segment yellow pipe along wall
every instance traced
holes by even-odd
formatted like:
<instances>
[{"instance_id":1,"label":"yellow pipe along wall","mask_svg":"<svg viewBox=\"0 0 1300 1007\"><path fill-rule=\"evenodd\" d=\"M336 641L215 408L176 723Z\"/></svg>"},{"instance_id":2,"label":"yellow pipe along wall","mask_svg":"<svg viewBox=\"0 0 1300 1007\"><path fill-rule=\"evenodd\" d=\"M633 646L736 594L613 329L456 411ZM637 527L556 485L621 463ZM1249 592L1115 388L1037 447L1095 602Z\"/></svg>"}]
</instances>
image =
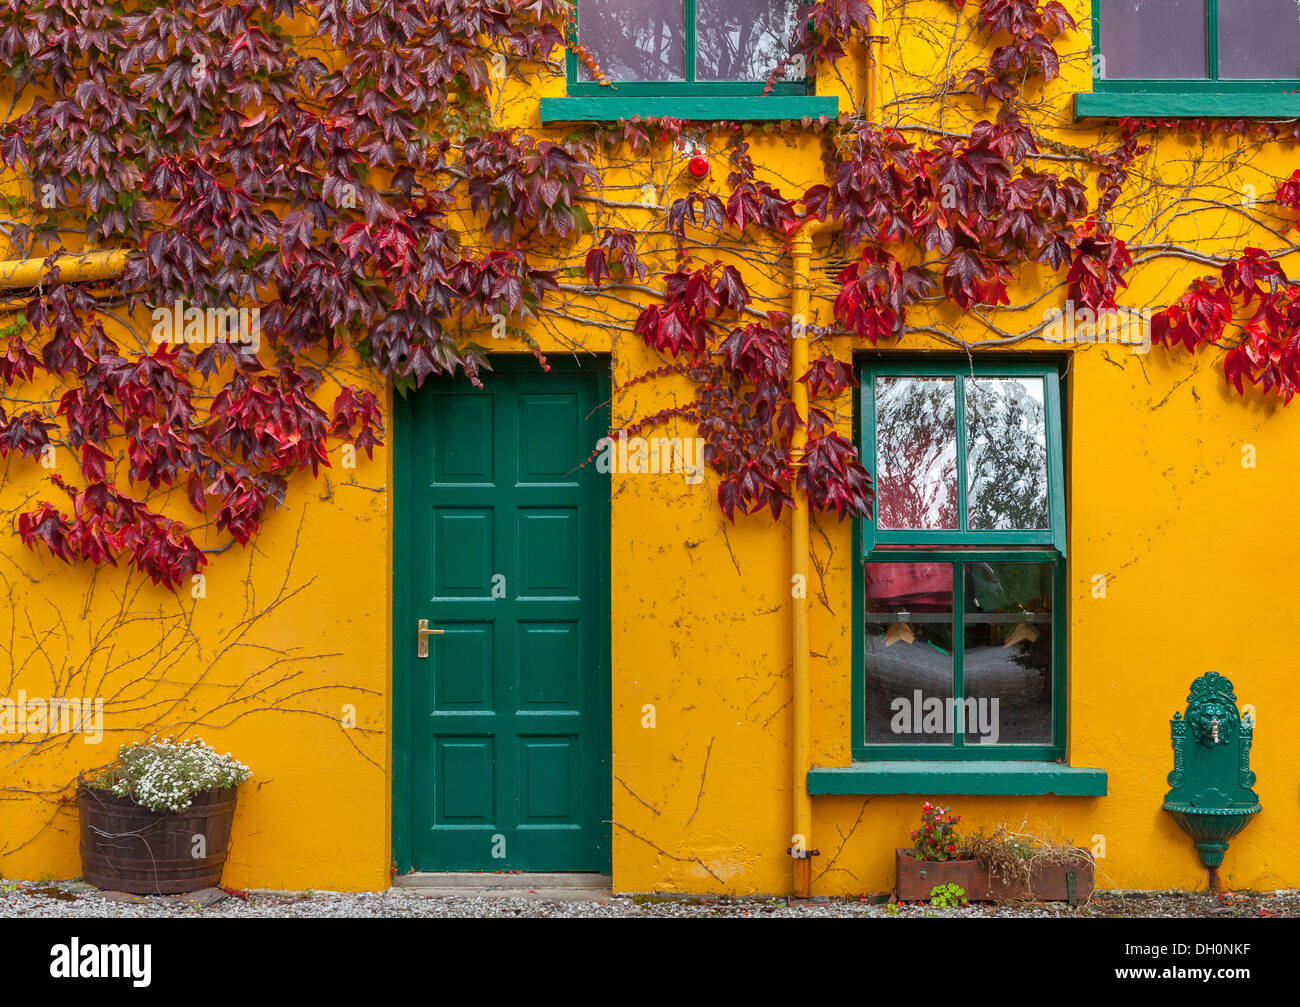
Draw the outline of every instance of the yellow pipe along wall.
<instances>
[{"instance_id":1,"label":"yellow pipe along wall","mask_svg":"<svg viewBox=\"0 0 1300 1007\"><path fill-rule=\"evenodd\" d=\"M804 781L811 766L811 712L810 647L807 593L809 566L809 516L807 496L796 485L793 495L795 503L791 515L792 586L791 595L793 663L794 755L793 761L794 831L791 849L795 862L795 894L806 899L811 893L811 858L814 854L812 802ZM809 275L812 239L810 226L805 225L793 235L791 242L791 399L801 422L806 423L808 415L808 388L799 378L807 372L809 361L808 347ZM800 425L792 433L791 454L796 469L803 465L807 436L806 427Z\"/></svg>"},{"instance_id":2,"label":"yellow pipe along wall","mask_svg":"<svg viewBox=\"0 0 1300 1007\"><path fill-rule=\"evenodd\" d=\"M797 510L788 524L763 513L728 524L715 506L716 481L611 475L613 884L618 891L854 894L891 888L894 847L907 845L925 796L951 803L971 828L1020 823L1097 850L1099 885L1124 888L1203 888L1205 877L1190 842L1159 807L1172 761L1167 722L1197 674L1220 670L1258 714L1253 761L1264 811L1231 845L1222 875L1229 887L1263 889L1300 886L1300 754L1281 728L1295 701L1294 570L1300 567L1300 540L1280 533L1300 458L1299 409L1230 390L1214 355L1027 339L985 352L1050 354L1064 364L1068 529L1068 762L1107 770L1110 792L1101 798L914 795L808 797L806 767L851 764L852 579L859 574L850 522ZM92 574L0 538L0 582L13 621L0 624L10 689L41 696L69 678L158 707L255 770L241 794L226 882L233 887L375 889L389 885L392 859L392 587L394 463L387 445L353 471L337 466L322 480L296 479L259 539L212 556L204 598L169 594L111 568ZM1166 238L1211 256L1279 242L1224 200L1224 187L1251 185L1262 197L1297 165L1295 147L1270 143L1241 152L1234 137L1165 130L1138 164L1115 211L1117 232L1153 247ZM865 106L922 144L940 127L962 132L985 112L932 94L946 66L950 30L971 12L930 1L879 10L880 73L870 75L859 43L841 72L821 70L818 92L839 94L842 112ZM137 735L145 719L123 708L106 719L106 745L8 746L2 783L29 796L0 802L0 877L72 877L80 871L67 781ZM685 400L690 390L678 379L627 386L661 361L629 329L642 294L620 291L532 334L548 353L599 351L612 357L615 426ZM805 313L809 325L829 325L835 288L834 242L802 228L787 248L692 235L696 255L738 263L760 309ZM661 236L665 202L683 194L676 157L659 144L648 155L602 154L605 190L585 205L595 227L630 226L661 273L672 269L672 243ZM1066 4L1085 27L1062 40L1063 75L1041 92L1046 138L1069 149L1114 147L1114 124L1072 120L1070 96L1091 86L1086 2ZM955 355L990 335L977 320L947 304L925 304L910 321L933 330L876 351L837 335L825 343L841 360L880 350ZM797 129L750 136L758 171L789 196L823 180L818 135ZM1195 258L1146 254L1130 273L1123 305L1166 305L1211 266ZM564 94L563 76L534 66L509 78L498 121L558 140L572 130L540 126L537 98ZM1064 301L1060 273L1034 266L1020 276L1002 326L1027 332ZM51 471L13 455L0 462L0 506L8 515L45 488ZM1177 216L1170 195L1210 166L1196 214ZM832 403L838 432L854 435L852 394ZM719 158L729 134L689 127ZM76 463L60 451L55 472L73 480ZM22 289L28 266L0 266ZM661 209L637 208L649 183ZM792 859L799 835L818 857ZM524 342L508 338L491 347L527 353ZM1059 153L1052 170L1087 168ZM108 322L114 338L132 339L122 321ZM147 314L127 319L147 338ZM389 410L393 392L373 381Z\"/></svg>"}]
</instances>

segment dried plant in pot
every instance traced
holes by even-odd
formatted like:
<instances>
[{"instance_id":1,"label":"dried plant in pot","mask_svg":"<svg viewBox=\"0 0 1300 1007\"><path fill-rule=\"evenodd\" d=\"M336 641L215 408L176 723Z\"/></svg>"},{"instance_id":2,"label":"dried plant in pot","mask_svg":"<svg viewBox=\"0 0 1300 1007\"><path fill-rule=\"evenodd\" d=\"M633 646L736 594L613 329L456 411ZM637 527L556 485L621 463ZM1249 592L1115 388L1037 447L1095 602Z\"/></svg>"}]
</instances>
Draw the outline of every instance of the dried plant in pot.
<instances>
[{"instance_id":1,"label":"dried plant in pot","mask_svg":"<svg viewBox=\"0 0 1300 1007\"><path fill-rule=\"evenodd\" d=\"M250 769L227 754L221 755L200 740L153 739L121 748L113 764L79 779L77 793L83 878L98 888L144 895L176 894L218 885L229 849L238 786L252 776Z\"/></svg>"},{"instance_id":2,"label":"dried plant in pot","mask_svg":"<svg viewBox=\"0 0 1300 1007\"><path fill-rule=\"evenodd\" d=\"M986 871L969 850L966 841L958 835L956 827L960 821L960 816L949 814L949 809L927 802L923 805L921 827L911 832L914 847L896 849L896 883L895 894L898 901L929 901L936 886L958 885L968 898L978 898L985 886Z\"/></svg>"},{"instance_id":3,"label":"dried plant in pot","mask_svg":"<svg viewBox=\"0 0 1300 1007\"><path fill-rule=\"evenodd\" d=\"M1067 840L1031 834L1023 824L1015 830L1001 824L989 835L977 835L970 840L971 851L986 872L986 888L980 897L995 901L1026 900L1079 902L1087 900L1094 890L1094 863L1090 851L1075 846Z\"/></svg>"}]
</instances>

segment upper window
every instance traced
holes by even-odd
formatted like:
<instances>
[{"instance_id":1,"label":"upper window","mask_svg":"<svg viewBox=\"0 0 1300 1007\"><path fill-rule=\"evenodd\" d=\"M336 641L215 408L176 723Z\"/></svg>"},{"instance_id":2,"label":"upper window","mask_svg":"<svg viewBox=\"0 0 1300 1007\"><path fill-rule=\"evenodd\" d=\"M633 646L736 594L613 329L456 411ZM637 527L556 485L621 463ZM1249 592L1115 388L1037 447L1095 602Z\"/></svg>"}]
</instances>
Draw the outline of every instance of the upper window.
<instances>
[{"instance_id":1,"label":"upper window","mask_svg":"<svg viewBox=\"0 0 1300 1007\"><path fill-rule=\"evenodd\" d=\"M804 68L785 61L808 4L799 0L578 0L577 40L622 94L647 95L698 94L762 95L768 79L776 69L781 71L771 93L788 95L807 93ZM588 66L570 56L569 94L597 94L610 91L597 80Z\"/></svg>"},{"instance_id":2,"label":"upper window","mask_svg":"<svg viewBox=\"0 0 1300 1007\"><path fill-rule=\"evenodd\" d=\"M863 385L863 448L869 469L875 473L876 513L863 542L868 551L876 545L966 543L985 545L1051 545L1065 552L1057 378L1054 371L1042 367L1011 364L997 369L876 365Z\"/></svg>"},{"instance_id":3,"label":"upper window","mask_svg":"<svg viewBox=\"0 0 1300 1007\"><path fill-rule=\"evenodd\" d=\"M1168 89L1231 90L1257 89L1268 82L1292 83L1300 79L1300 4L1295 0L1093 0L1096 23L1095 44L1097 81L1161 86Z\"/></svg>"},{"instance_id":4,"label":"upper window","mask_svg":"<svg viewBox=\"0 0 1300 1007\"><path fill-rule=\"evenodd\" d=\"M1049 760L1064 758L1065 578L1064 485L1058 373L1052 367L1034 364L960 361L949 364L876 363L862 368L860 438L863 458L877 483L874 520L860 522L861 550L854 587L855 618L853 752L857 759L950 760L960 759Z\"/></svg>"}]
</instances>

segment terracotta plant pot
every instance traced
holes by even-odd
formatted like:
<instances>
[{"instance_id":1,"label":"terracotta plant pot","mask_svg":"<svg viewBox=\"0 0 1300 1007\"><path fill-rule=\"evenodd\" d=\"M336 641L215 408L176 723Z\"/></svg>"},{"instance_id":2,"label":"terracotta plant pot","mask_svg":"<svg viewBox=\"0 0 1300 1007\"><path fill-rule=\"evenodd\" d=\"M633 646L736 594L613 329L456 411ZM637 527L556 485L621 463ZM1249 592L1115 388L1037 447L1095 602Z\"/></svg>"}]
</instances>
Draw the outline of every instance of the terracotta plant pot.
<instances>
[{"instance_id":1,"label":"terracotta plant pot","mask_svg":"<svg viewBox=\"0 0 1300 1007\"><path fill-rule=\"evenodd\" d=\"M896 896L899 901L929 901L933 887L945 884L956 884L964 890L967 898L973 900L981 897L986 887L987 871L978 860L923 861L916 859L912 849L896 849Z\"/></svg>"},{"instance_id":2,"label":"terracotta plant pot","mask_svg":"<svg viewBox=\"0 0 1300 1007\"><path fill-rule=\"evenodd\" d=\"M144 895L185 893L219 885L228 850L237 795L236 787L197 794L188 809L177 813L156 813L132 801L81 783L77 792L80 821L80 849L84 881L102 889Z\"/></svg>"}]
</instances>

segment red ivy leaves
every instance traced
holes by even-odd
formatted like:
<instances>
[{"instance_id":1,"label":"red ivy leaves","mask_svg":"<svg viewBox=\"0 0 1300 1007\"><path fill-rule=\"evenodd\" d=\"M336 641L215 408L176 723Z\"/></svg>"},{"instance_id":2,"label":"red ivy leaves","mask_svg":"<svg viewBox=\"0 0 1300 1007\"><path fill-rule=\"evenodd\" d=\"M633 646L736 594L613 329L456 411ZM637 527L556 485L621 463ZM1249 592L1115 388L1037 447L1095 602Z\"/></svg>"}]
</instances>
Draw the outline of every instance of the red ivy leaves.
<instances>
[{"instance_id":1,"label":"red ivy leaves","mask_svg":"<svg viewBox=\"0 0 1300 1007\"><path fill-rule=\"evenodd\" d=\"M799 224L793 203L781 195L775 187L757 177L753 161L749 154L749 145L741 133L735 133L728 139L728 157L732 169L728 177L728 183L732 190L725 204L726 221L742 234L751 226L758 226L772 234L785 235L794 230ZM706 206L706 223L709 212Z\"/></svg>"},{"instance_id":2,"label":"red ivy leaves","mask_svg":"<svg viewBox=\"0 0 1300 1007\"><path fill-rule=\"evenodd\" d=\"M71 562L73 555L72 539L73 533L72 523L49 502L42 502L36 511L20 514L18 518L18 529L21 540L30 547L38 541L44 543L50 550L52 554L66 562Z\"/></svg>"},{"instance_id":3,"label":"red ivy leaves","mask_svg":"<svg viewBox=\"0 0 1300 1007\"><path fill-rule=\"evenodd\" d=\"M221 500L217 520L218 530L228 530L240 544L246 544L261 526L268 503L284 499L285 481L278 476L260 473L254 474L244 467L223 470L218 478L205 490L206 494Z\"/></svg>"},{"instance_id":4,"label":"red ivy leaves","mask_svg":"<svg viewBox=\"0 0 1300 1007\"><path fill-rule=\"evenodd\" d=\"M1002 262L985 254L977 247L959 247L953 253L943 275L943 287L946 295L963 308L968 308L975 304L1010 304L1007 285L1012 279L1010 271ZM969 233L962 230L959 234L961 238L974 244Z\"/></svg>"},{"instance_id":5,"label":"red ivy leaves","mask_svg":"<svg viewBox=\"0 0 1300 1007\"><path fill-rule=\"evenodd\" d=\"M966 74L965 81L985 104L993 97L1003 102L1014 98L1026 79L1040 76L1045 84L1059 75L1059 58L1052 45L1053 40L1062 33L1076 28L1076 24L1064 6L1057 0L1051 0L1040 7L1034 0L982 0L975 21L981 29L992 35L1009 35L1012 42L996 47L986 70L973 69ZM963 0L954 0L954 4L960 8Z\"/></svg>"},{"instance_id":6,"label":"red ivy leaves","mask_svg":"<svg viewBox=\"0 0 1300 1007\"><path fill-rule=\"evenodd\" d=\"M765 391L782 388L789 380L790 356L788 325L778 329L766 325L752 324L734 329L719 347L719 352L728 369L742 376L750 384L755 386L756 394L761 396Z\"/></svg>"},{"instance_id":7,"label":"red ivy leaves","mask_svg":"<svg viewBox=\"0 0 1300 1007\"><path fill-rule=\"evenodd\" d=\"M1275 199L1278 204L1295 209L1300 207L1300 169L1297 169L1285 180L1279 184L1276 192Z\"/></svg>"},{"instance_id":8,"label":"red ivy leaves","mask_svg":"<svg viewBox=\"0 0 1300 1007\"><path fill-rule=\"evenodd\" d=\"M832 161L833 185L812 187L803 198L810 215L842 221L844 239L853 246L863 242L863 262L841 274L836 316L851 331L873 341L902 329L903 307L928 290L927 274L915 267L902 271L903 290L899 294L898 268L880 246L915 240L942 257L943 293L960 306L1007 303L1013 264L1042 261L1056 268L1079 256L1078 234L1086 240L1077 272L1081 284L1092 269L1102 294L1113 291L1127 259L1117 251L1096 266L1088 257L1105 251L1093 237L1096 231L1077 224L1088 208L1084 187L1077 179L1039 172L1026 166L1025 158L1036 150L1034 140L1019 118L1004 111L997 123L977 122L967 139L948 135L927 149L918 149L892 130L859 129L846 157Z\"/></svg>"},{"instance_id":9,"label":"red ivy leaves","mask_svg":"<svg viewBox=\"0 0 1300 1007\"><path fill-rule=\"evenodd\" d=\"M50 442L49 433L56 429L55 425L47 421L37 412L31 410L18 414L4 423L4 412L0 409L0 457L6 457L11 451L37 460L43 450Z\"/></svg>"},{"instance_id":10,"label":"red ivy leaves","mask_svg":"<svg viewBox=\"0 0 1300 1007\"><path fill-rule=\"evenodd\" d=\"M1244 384L1249 383L1265 393L1275 392L1288 404L1300 388L1300 293L1295 286L1286 286L1262 300L1254 316L1244 325L1242 342L1224 355L1224 376L1239 394L1244 394Z\"/></svg>"},{"instance_id":11,"label":"red ivy leaves","mask_svg":"<svg viewBox=\"0 0 1300 1007\"><path fill-rule=\"evenodd\" d=\"M819 0L807 9L791 42L789 53L773 70L768 77L764 93L769 93L788 67L800 57L809 76L815 75L815 67L821 63L834 63L846 54L842 43L852 35L866 36L869 32L875 16L867 0Z\"/></svg>"},{"instance_id":12,"label":"red ivy leaves","mask_svg":"<svg viewBox=\"0 0 1300 1007\"><path fill-rule=\"evenodd\" d=\"M793 506L794 500L786 488L790 475L787 455L775 450L765 453L764 457L745 461L724 473L717 491L719 506L728 519L734 522L737 509L743 514L751 514L766 508L770 509L774 518L779 518L783 508ZM719 457L715 455L709 460L719 468Z\"/></svg>"},{"instance_id":13,"label":"red ivy leaves","mask_svg":"<svg viewBox=\"0 0 1300 1007\"><path fill-rule=\"evenodd\" d=\"M650 305L639 314L634 330L651 347L675 357L682 353L695 357L709 350L716 336L716 322L725 315L737 315L743 311L749 299L747 290L737 268L715 261L710 266L692 271L678 271L666 277L664 305Z\"/></svg>"},{"instance_id":14,"label":"red ivy leaves","mask_svg":"<svg viewBox=\"0 0 1300 1007\"><path fill-rule=\"evenodd\" d=\"M804 196L810 212L824 219L828 211L832 220L843 222L845 240L853 247L866 240L895 241L912 236L930 214L934 198L932 183L925 170L926 162L913 145L892 129L876 130L863 125L857 132L845 157L831 163L831 186L816 186Z\"/></svg>"},{"instance_id":15,"label":"red ivy leaves","mask_svg":"<svg viewBox=\"0 0 1300 1007\"><path fill-rule=\"evenodd\" d=\"M1218 343L1233 315L1232 299L1222 285L1209 278L1201 278L1196 280L1176 302L1151 318L1151 343L1171 347L1182 344L1190 352L1203 345Z\"/></svg>"},{"instance_id":16,"label":"red ivy leaves","mask_svg":"<svg viewBox=\"0 0 1300 1007\"><path fill-rule=\"evenodd\" d=\"M588 251L585 260L585 271L589 281L598 288L602 281L611 277L610 258L614 259L615 266L621 270L623 276L628 279L634 277L643 281L646 276L646 268L637 255L635 235L625 228L605 229L600 241Z\"/></svg>"},{"instance_id":17,"label":"red ivy leaves","mask_svg":"<svg viewBox=\"0 0 1300 1007\"><path fill-rule=\"evenodd\" d=\"M1119 287L1128 286L1122 274L1133 263L1123 240L1115 236L1095 220L1089 220L1080 230L1075 246L1074 257L1067 275L1069 299L1097 313L1116 308L1115 295Z\"/></svg>"},{"instance_id":18,"label":"red ivy leaves","mask_svg":"<svg viewBox=\"0 0 1300 1007\"><path fill-rule=\"evenodd\" d=\"M209 410L210 440L213 446L228 456L261 461L273 472L291 471L310 466L314 475L320 465L330 466L325 440L331 426L325 414L309 396L319 382L319 375L285 366L275 374L236 375L229 385L218 393Z\"/></svg>"},{"instance_id":19,"label":"red ivy leaves","mask_svg":"<svg viewBox=\"0 0 1300 1007\"><path fill-rule=\"evenodd\" d=\"M487 213L486 233L499 242L510 241L521 221L535 222L537 234L565 237L575 229L574 202L588 185L599 187L601 178L590 161L591 151L585 143L558 144L507 131L498 131L487 136L467 140L464 153L471 209Z\"/></svg>"},{"instance_id":20,"label":"red ivy leaves","mask_svg":"<svg viewBox=\"0 0 1300 1007\"><path fill-rule=\"evenodd\" d=\"M680 238L684 236L685 222L707 229L713 227L722 233L729 218L725 204L717 195L692 191L686 196L673 202L669 214L669 226L671 231ZM696 204L700 205L697 216Z\"/></svg>"},{"instance_id":21,"label":"red ivy leaves","mask_svg":"<svg viewBox=\"0 0 1300 1007\"><path fill-rule=\"evenodd\" d=\"M124 555L153 582L174 590L207 564L207 560L180 524L150 509L142 502L118 491L102 481L93 482L81 491L70 490L55 476L55 483L63 487L72 499L73 519L69 518L45 501L35 511L19 514L18 529L21 540L31 548L42 543L57 557L67 562L80 559L96 564L116 565L118 556Z\"/></svg>"},{"instance_id":22,"label":"red ivy leaves","mask_svg":"<svg viewBox=\"0 0 1300 1007\"><path fill-rule=\"evenodd\" d=\"M858 383L852 365L848 362L827 355L818 358L811 363L808 370L798 379L808 385L810 396L815 397L824 393L832 397L837 396L847 388L856 387Z\"/></svg>"},{"instance_id":23,"label":"red ivy leaves","mask_svg":"<svg viewBox=\"0 0 1300 1007\"><path fill-rule=\"evenodd\" d=\"M9 337L4 353L0 355L0 383L7 387L15 380L30 381L40 361L17 335Z\"/></svg>"},{"instance_id":24,"label":"red ivy leaves","mask_svg":"<svg viewBox=\"0 0 1300 1007\"><path fill-rule=\"evenodd\" d=\"M222 342L136 353L120 350L105 334L92 284L66 284L49 268L26 314L32 336L0 342L0 380L6 388L47 371L67 383L58 410L87 488L69 517L46 505L23 521L28 544L43 541L62 558L114 563L125 556L159 582L174 585L203 560L182 529L121 492L91 489L111 481L115 458L127 459L126 478L153 487L181 484L196 512L215 497L218 527L247 543L293 470L329 465L326 438L343 438L370 454L384 432L380 404L372 393L343 388L333 403L317 403L318 377L304 361L338 353L351 340L384 377L413 380L463 370L473 379L485 362L470 322L537 313L556 284L552 271L535 268L515 238L571 235L585 220L574 199L599 181L584 143L556 144L515 133L485 133L465 143L463 161L447 163L452 146L437 118L473 134L497 53L538 60L560 45L570 5L557 0L501 4L480 0L358 7L335 0L309 6L335 57L328 67L283 26L292 3L225 4L202 0L179 10L96 10L93 24L53 5L0 11L0 60L16 69L18 87L35 80L48 85L25 112L0 127L0 160L25 167L37 194L53 193L55 204L33 228L16 227L13 242L57 245L72 211L85 219L87 232L133 250L116 290L132 309L182 303L201 312L243 305L260 308L261 347L277 361L268 371L254 353ZM446 213L461 183L503 249L464 248ZM0 411L0 451L39 455L54 426L34 412L10 418ZM627 274L640 269L633 250L615 237L609 252ZM211 384L190 385L192 371Z\"/></svg>"},{"instance_id":25,"label":"red ivy leaves","mask_svg":"<svg viewBox=\"0 0 1300 1007\"><path fill-rule=\"evenodd\" d=\"M1279 284L1286 282L1286 277L1279 263L1272 259L1268 253L1258 248L1247 246L1240 257L1227 263L1221 270L1223 283L1232 297L1241 298L1248 307L1255 297L1264 297L1273 292Z\"/></svg>"},{"instance_id":26,"label":"red ivy leaves","mask_svg":"<svg viewBox=\"0 0 1300 1007\"><path fill-rule=\"evenodd\" d=\"M381 437L384 430L382 411L374 392L362 391L359 395L353 387L344 387L336 398L333 407L333 420L331 431L335 436L350 439L357 449L365 450L368 458L373 458L373 447L382 445Z\"/></svg>"},{"instance_id":27,"label":"red ivy leaves","mask_svg":"<svg viewBox=\"0 0 1300 1007\"><path fill-rule=\"evenodd\" d=\"M875 344L898 334L906 308L934 286L930 275L918 267L904 268L889 252L868 247L864 251L862 260L846 268L837 278L840 286L834 309L836 319L850 332Z\"/></svg>"},{"instance_id":28,"label":"red ivy leaves","mask_svg":"<svg viewBox=\"0 0 1300 1007\"><path fill-rule=\"evenodd\" d=\"M840 273L834 318L849 332L874 344L902 332L907 309L932 290L936 281L926 267L904 265L888 246L913 240L939 256L944 295L961 307L1008 303L1013 264L1041 262L1058 269L1069 263L1071 292L1086 306L1112 305L1130 260L1124 245L1101 223L1081 219L1088 211L1085 189L1077 179L1038 172L1024 163L1037 146L1020 118L1004 111L996 123L977 123L967 138L948 136L921 150L893 130L861 126L843 152L829 158L830 184L810 187L801 199L806 217L797 217L794 204L757 179L743 138L730 141L730 198L693 194L673 204L669 226L680 238L686 222L719 229L757 227L784 237L809 218L839 222L844 242L861 250L859 259ZM830 415L812 405L808 415L809 451L802 467L790 459L791 437L802 421L788 395L788 318L736 327L722 336L719 318L736 305L719 293L720 265L670 275L663 302L643 308L635 328L648 345L677 359L701 389L692 410L706 443L705 459L720 473L719 502L727 517L767 508L777 513L791 502L792 476L808 494L812 507L841 513L869 513L871 485L851 443L837 437ZM813 395L837 395L852 382L851 366L824 355L801 376ZM588 277L598 283L606 277L601 256L589 255Z\"/></svg>"},{"instance_id":29,"label":"red ivy leaves","mask_svg":"<svg viewBox=\"0 0 1300 1007\"><path fill-rule=\"evenodd\" d=\"M1275 392L1288 404L1300 388L1300 289L1288 281L1281 265L1260 249L1248 247L1239 258L1224 265L1221 270L1222 284L1228 295L1246 307L1257 301L1254 312L1244 326L1242 341L1224 355L1225 377L1239 394L1244 394L1244 384L1249 383L1265 393Z\"/></svg>"},{"instance_id":30,"label":"red ivy leaves","mask_svg":"<svg viewBox=\"0 0 1300 1007\"><path fill-rule=\"evenodd\" d=\"M1226 380L1242 396L1248 383L1266 394L1273 391L1289 403L1300 388L1300 288L1288 281L1279 263L1259 248L1246 248L1241 256L1223 265L1219 277L1199 277L1177 301L1152 318L1152 342L1172 347L1180 344L1190 351L1206 345L1222 345L1227 327L1239 307L1244 310L1254 304L1254 311L1242 326L1240 341L1226 350L1223 363Z\"/></svg>"},{"instance_id":31,"label":"red ivy leaves","mask_svg":"<svg viewBox=\"0 0 1300 1007\"><path fill-rule=\"evenodd\" d=\"M869 474L860 464L855 446L849 441L838 434L832 432L809 439L796 480L797 485L807 496L811 506L820 511L834 511L838 517L869 513L874 494Z\"/></svg>"}]
</instances>

